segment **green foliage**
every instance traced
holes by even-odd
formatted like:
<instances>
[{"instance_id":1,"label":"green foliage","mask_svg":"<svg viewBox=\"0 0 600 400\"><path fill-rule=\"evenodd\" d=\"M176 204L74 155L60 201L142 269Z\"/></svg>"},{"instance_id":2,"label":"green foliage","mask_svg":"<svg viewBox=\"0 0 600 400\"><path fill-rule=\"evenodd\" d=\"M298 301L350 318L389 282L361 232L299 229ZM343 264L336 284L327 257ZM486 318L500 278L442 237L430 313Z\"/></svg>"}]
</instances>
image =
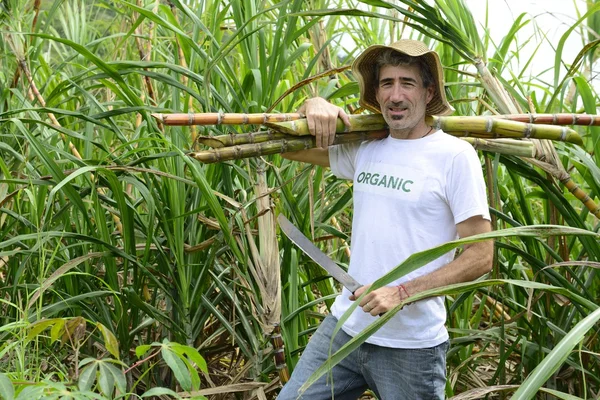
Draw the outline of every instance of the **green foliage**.
<instances>
[{"instance_id":1,"label":"green foliage","mask_svg":"<svg viewBox=\"0 0 600 400\"><path fill-rule=\"evenodd\" d=\"M529 14L506 23L506 34L499 40L488 36L486 22L475 21L463 1L300 1L102 1L56 0L39 5L21 0L0 2L0 308L0 371L0 395L6 398L58 397L61 392L76 398L178 396L179 390L201 390L200 370L209 374L214 385L273 380L276 375L268 335L274 323L281 322L287 364L292 369L308 339L339 291L334 282L283 238L274 250L275 227L263 221L271 212L284 213L341 265L348 264L353 188L325 170L291 163L277 156L204 166L186 157L197 136L255 131L258 127L163 127L149 115L155 112L295 112L306 97L318 95L356 111L358 88L347 67L362 47L402 36L422 39L438 51L445 67L446 91L459 116L504 111L502 90L514 99L508 104L524 110L597 113L599 98L589 72L598 55L597 3L589 4L563 36L553 61L521 54L525 43L548 40ZM597 301L600 246L594 236L599 221L539 166L518 158L483 154L496 230L537 225L564 225L552 238L498 234L493 280L445 290L452 343L449 359L448 396L484 387L489 393L526 382L531 394L541 389L563 399L570 395L591 398L600 390L597 327L586 324ZM598 127L579 127L585 147L558 146L557 169L563 168L592 199L600 199ZM562 60L563 42L571 35L581 35L583 45L576 60ZM527 73L534 61L551 71L551 83ZM266 276L281 276L281 292L265 288ZM551 376L537 374L544 360L553 360ZM523 27L534 25L535 36L522 38ZM258 205L267 190L270 203L266 211ZM482 72L489 73L497 88L482 80ZM586 234L564 236L570 227ZM268 189L258 187L259 177L264 177Z\"/></svg>"}]
</instances>

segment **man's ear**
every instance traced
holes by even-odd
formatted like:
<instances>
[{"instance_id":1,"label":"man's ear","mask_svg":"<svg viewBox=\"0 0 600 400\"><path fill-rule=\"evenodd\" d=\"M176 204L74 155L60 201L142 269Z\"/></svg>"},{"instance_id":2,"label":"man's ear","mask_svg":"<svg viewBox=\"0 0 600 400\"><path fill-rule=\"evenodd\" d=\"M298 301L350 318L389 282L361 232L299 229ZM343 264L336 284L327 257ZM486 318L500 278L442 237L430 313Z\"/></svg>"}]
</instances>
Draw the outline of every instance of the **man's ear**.
<instances>
[{"instance_id":1,"label":"man's ear","mask_svg":"<svg viewBox=\"0 0 600 400\"><path fill-rule=\"evenodd\" d=\"M427 89L427 99L426 104L429 104L432 99L433 99L435 92L435 87L432 83Z\"/></svg>"}]
</instances>

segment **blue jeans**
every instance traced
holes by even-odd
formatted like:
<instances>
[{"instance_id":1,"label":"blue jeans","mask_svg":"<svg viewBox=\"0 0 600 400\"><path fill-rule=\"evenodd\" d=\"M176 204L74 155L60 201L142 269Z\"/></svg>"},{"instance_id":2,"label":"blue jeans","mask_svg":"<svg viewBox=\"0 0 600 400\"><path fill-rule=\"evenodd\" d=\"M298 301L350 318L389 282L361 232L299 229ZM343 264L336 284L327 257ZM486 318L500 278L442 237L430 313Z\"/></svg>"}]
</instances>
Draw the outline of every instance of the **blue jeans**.
<instances>
[{"instance_id":1,"label":"blue jeans","mask_svg":"<svg viewBox=\"0 0 600 400\"><path fill-rule=\"evenodd\" d=\"M299 396L298 392L300 387L327 358L329 353L330 339L337 322L335 317L327 316L311 339L293 372L290 380L283 388L278 396L279 400L297 399L320 400L330 399L343 400L350 399L355 400L369 388L382 400L430 400L444 399L446 376L446 354L449 344L446 342L432 348L414 349L402 349L390 348L364 343L332 369L331 374L326 374ZM332 355L352 338L340 329L333 342Z\"/></svg>"}]
</instances>

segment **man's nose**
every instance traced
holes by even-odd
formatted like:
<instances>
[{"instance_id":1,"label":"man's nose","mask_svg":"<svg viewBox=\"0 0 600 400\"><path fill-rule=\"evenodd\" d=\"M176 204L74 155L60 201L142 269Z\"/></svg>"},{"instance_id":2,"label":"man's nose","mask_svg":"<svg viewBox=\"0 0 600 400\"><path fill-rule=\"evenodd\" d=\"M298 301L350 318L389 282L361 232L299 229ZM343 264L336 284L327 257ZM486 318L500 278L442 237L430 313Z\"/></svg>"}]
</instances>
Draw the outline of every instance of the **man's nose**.
<instances>
[{"instance_id":1,"label":"man's nose","mask_svg":"<svg viewBox=\"0 0 600 400\"><path fill-rule=\"evenodd\" d=\"M399 102L403 100L404 100L404 96L405 94L403 90L402 89L401 85L397 84L394 84L390 94L390 100L393 102Z\"/></svg>"}]
</instances>

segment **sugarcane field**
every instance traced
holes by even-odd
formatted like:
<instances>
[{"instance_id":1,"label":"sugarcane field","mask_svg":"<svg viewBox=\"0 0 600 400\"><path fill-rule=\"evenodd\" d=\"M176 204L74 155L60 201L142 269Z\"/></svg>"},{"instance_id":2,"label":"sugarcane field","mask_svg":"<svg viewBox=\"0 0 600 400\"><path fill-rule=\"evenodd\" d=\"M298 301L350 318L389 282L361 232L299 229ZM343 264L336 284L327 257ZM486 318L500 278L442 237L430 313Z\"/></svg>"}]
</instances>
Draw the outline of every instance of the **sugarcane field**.
<instances>
[{"instance_id":1,"label":"sugarcane field","mask_svg":"<svg viewBox=\"0 0 600 400\"><path fill-rule=\"evenodd\" d=\"M600 0L231 0L0 0L0 400L66 399L208 399L213 400L322 399L401 400L424 399L600 400Z\"/></svg>"}]
</instances>

